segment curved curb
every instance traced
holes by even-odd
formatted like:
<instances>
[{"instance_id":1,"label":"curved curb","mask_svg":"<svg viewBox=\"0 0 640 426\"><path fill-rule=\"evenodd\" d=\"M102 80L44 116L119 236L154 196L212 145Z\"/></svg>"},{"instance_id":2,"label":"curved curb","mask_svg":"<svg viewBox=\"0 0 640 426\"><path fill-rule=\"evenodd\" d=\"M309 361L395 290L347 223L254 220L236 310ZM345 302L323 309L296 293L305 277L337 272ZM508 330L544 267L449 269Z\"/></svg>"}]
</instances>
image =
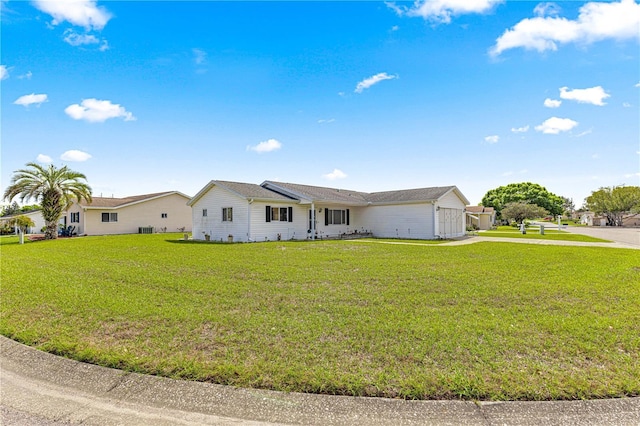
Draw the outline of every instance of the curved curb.
<instances>
[{"instance_id":1,"label":"curved curb","mask_svg":"<svg viewBox=\"0 0 640 426\"><path fill-rule=\"evenodd\" d=\"M612 425L640 425L640 398L580 401L530 402L410 401L374 398L334 396L242 389L206 383L183 381L125 372L74 361L43 352L0 336L0 414L4 416L17 413L31 420L38 419L38 424L129 425L207 425L263 425L286 424L319 425Z\"/></svg>"}]
</instances>

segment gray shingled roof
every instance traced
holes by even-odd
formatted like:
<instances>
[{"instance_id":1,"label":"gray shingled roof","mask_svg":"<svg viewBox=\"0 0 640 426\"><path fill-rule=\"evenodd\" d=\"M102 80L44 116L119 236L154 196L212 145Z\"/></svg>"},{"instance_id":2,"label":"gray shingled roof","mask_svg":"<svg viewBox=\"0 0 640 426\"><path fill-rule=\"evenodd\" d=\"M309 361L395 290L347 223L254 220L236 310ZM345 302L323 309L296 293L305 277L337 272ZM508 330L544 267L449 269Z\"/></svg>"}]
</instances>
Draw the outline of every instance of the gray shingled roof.
<instances>
[{"instance_id":1,"label":"gray shingled roof","mask_svg":"<svg viewBox=\"0 0 640 426\"><path fill-rule=\"evenodd\" d=\"M389 191L371 193L367 195L367 200L373 204L382 203L414 202L419 201L434 201L438 199L454 188L454 186L447 186L445 187L437 187L423 188Z\"/></svg>"},{"instance_id":2,"label":"gray shingled roof","mask_svg":"<svg viewBox=\"0 0 640 426\"><path fill-rule=\"evenodd\" d=\"M291 201L291 198L286 196L266 189L259 185L247 183L236 182L216 180L213 183L232 191L239 195L248 199L254 198L256 199L279 200L286 200Z\"/></svg>"},{"instance_id":3,"label":"gray shingled roof","mask_svg":"<svg viewBox=\"0 0 640 426\"><path fill-rule=\"evenodd\" d=\"M278 187L293 195L294 197L298 196L308 200L315 201L330 202L343 204L360 205L367 205L366 193L342 189L331 188L280 182L266 181L261 185L269 187L275 191L279 191Z\"/></svg>"},{"instance_id":4,"label":"gray shingled roof","mask_svg":"<svg viewBox=\"0 0 640 426\"><path fill-rule=\"evenodd\" d=\"M299 196L317 202L329 202L356 205L394 203L428 201L435 201L448 192L456 187L454 186L423 188L369 193L359 192L350 190L304 185L269 181L265 181L262 185L277 191L280 187L295 196Z\"/></svg>"}]
</instances>

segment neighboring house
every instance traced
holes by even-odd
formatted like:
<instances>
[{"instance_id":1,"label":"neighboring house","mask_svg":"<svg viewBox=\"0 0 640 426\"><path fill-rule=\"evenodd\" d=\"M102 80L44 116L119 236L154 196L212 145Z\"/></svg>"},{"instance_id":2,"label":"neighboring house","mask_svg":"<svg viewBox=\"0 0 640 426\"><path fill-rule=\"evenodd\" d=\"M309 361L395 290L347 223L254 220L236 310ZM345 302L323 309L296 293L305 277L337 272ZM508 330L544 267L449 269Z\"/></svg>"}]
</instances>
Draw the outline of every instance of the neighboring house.
<instances>
[{"instance_id":1,"label":"neighboring house","mask_svg":"<svg viewBox=\"0 0 640 426\"><path fill-rule=\"evenodd\" d=\"M622 226L625 227L640 227L640 214L628 214L623 216L622 221Z\"/></svg>"},{"instance_id":2,"label":"neighboring house","mask_svg":"<svg viewBox=\"0 0 640 426\"><path fill-rule=\"evenodd\" d=\"M26 233L29 234L40 233L42 229L45 225L45 222L41 210L32 210L32 211L17 213L9 216L5 216L0 219L3 223L7 223L12 219L19 216L25 216L29 218L34 222L34 226L27 228Z\"/></svg>"},{"instance_id":3,"label":"neighboring house","mask_svg":"<svg viewBox=\"0 0 640 426\"><path fill-rule=\"evenodd\" d=\"M586 225L589 226L593 226L594 224L595 213L588 211L587 212L583 212L580 217L580 224Z\"/></svg>"},{"instance_id":4,"label":"neighboring house","mask_svg":"<svg viewBox=\"0 0 640 426\"><path fill-rule=\"evenodd\" d=\"M260 185L245 183L214 180L210 182L187 203L192 208L193 238L201 240L208 239L219 241L261 241L337 237L363 233L382 238L397 238L430 239L457 237L465 234L464 209L469 200L454 186L369 193L297 184L266 181Z\"/></svg>"},{"instance_id":5,"label":"neighboring house","mask_svg":"<svg viewBox=\"0 0 640 426\"><path fill-rule=\"evenodd\" d=\"M466 206L466 220L467 226L470 226L480 230L487 230L494 226L496 218L496 213L493 207L475 206Z\"/></svg>"},{"instance_id":6,"label":"neighboring house","mask_svg":"<svg viewBox=\"0 0 640 426\"><path fill-rule=\"evenodd\" d=\"M132 196L123 198L93 197L91 203L83 202L73 204L62 219L62 224L67 227L72 227L74 235L96 235L165 232L191 231L191 209L187 204L190 197L177 191L166 192Z\"/></svg>"}]
</instances>

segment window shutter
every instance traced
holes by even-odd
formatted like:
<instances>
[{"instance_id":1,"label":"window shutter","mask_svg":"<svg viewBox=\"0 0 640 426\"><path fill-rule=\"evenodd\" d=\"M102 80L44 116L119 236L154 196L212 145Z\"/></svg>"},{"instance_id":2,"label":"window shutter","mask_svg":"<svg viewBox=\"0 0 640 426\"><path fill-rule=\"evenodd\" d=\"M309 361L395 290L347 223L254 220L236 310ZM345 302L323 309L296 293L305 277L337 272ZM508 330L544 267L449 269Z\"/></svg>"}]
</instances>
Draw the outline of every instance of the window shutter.
<instances>
[{"instance_id":1,"label":"window shutter","mask_svg":"<svg viewBox=\"0 0 640 426\"><path fill-rule=\"evenodd\" d=\"M293 222L292 211L293 211L292 207L288 207L288 220L289 222Z\"/></svg>"},{"instance_id":2,"label":"window shutter","mask_svg":"<svg viewBox=\"0 0 640 426\"><path fill-rule=\"evenodd\" d=\"M325 216L325 226L328 226L329 222L329 209L325 208L324 210Z\"/></svg>"},{"instance_id":3,"label":"window shutter","mask_svg":"<svg viewBox=\"0 0 640 426\"><path fill-rule=\"evenodd\" d=\"M350 220L350 210L348 209L346 209L346 225L349 226Z\"/></svg>"},{"instance_id":4,"label":"window shutter","mask_svg":"<svg viewBox=\"0 0 640 426\"><path fill-rule=\"evenodd\" d=\"M266 206L266 222L271 222L271 206Z\"/></svg>"}]
</instances>

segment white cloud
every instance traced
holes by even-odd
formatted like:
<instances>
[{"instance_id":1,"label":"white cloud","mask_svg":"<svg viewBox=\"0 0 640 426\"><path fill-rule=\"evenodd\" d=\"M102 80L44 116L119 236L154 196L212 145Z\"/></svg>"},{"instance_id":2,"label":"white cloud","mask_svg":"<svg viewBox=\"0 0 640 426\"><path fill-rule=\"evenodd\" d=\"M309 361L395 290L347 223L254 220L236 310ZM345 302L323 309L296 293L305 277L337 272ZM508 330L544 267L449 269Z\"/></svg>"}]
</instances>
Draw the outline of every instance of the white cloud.
<instances>
[{"instance_id":1,"label":"white cloud","mask_svg":"<svg viewBox=\"0 0 640 426\"><path fill-rule=\"evenodd\" d=\"M7 67L4 65L0 65L0 80L4 80L8 78L9 78L9 73Z\"/></svg>"},{"instance_id":2,"label":"white cloud","mask_svg":"<svg viewBox=\"0 0 640 426\"><path fill-rule=\"evenodd\" d=\"M394 3L387 3L387 6L391 8L399 15L404 15L412 17L421 17L426 20L436 23L450 23L452 16L474 13L488 13L493 7L502 2L499 0L416 0L411 7L399 6Z\"/></svg>"},{"instance_id":3,"label":"white cloud","mask_svg":"<svg viewBox=\"0 0 640 426\"><path fill-rule=\"evenodd\" d=\"M574 100L580 103L587 103L599 106L605 105L603 100L611 96L600 86L584 89L575 89L571 90L566 87L560 88L560 97L563 99Z\"/></svg>"},{"instance_id":4,"label":"white cloud","mask_svg":"<svg viewBox=\"0 0 640 426\"><path fill-rule=\"evenodd\" d=\"M555 100L548 98L544 100L544 106L548 108L557 108L561 106L562 101L558 100Z\"/></svg>"},{"instance_id":5,"label":"white cloud","mask_svg":"<svg viewBox=\"0 0 640 426\"><path fill-rule=\"evenodd\" d=\"M64 161L77 162L82 162L86 161L92 157L91 155L85 152L77 150L69 150L60 155L60 159Z\"/></svg>"},{"instance_id":6,"label":"white cloud","mask_svg":"<svg viewBox=\"0 0 640 426\"><path fill-rule=\"evenodd\" d=\"M325 174L321 176L326 179L331 180L343 179L347 177L347 175L342 171L338 169L334 169L331 173Z\"/></svg>"},{"instance_id":7,"label":"white cloud","mask_svg":"<svg viewBox=\"0 0 640 426\"><path fill-rule=\"evenodd\" d=\"M534 10L534 14L539 17L550 16L556 16L560 14L561 8L557 4L549 2L541 3L535 6Z\"/></svg>"},{"instance_id":8,"label":"white cloud","mask_svg":"<svg viewBox=\"0 0 640 426\"><path fill-rule=\"evenodd\" d=\"M495 57L507 50L520 47L541 52L549 50L556 51L559 44L574 43L588 44L607 39L623 40L628 39L640 39L638 28L640 24L640 5L633 0L622 0L618 2L590 2L581 7L577 20L570 20L562 17L550 16L539 16L522 20L510 29L506 30L496 41L495 45L490 49L490 54Z\"/></svg>"},{"instance_id":9,"label":"white cloud","mask_svg":"<svg viewBox=\"0 0 640 426\"><path fill-rule=\"evenodd\" d=\"M37 162L40 163L47 164L52 163L52 159L50 156L43 154L39 154L36 159Z\"/></svg>"},{"instance_id":10,"label":"white cloud","mask_svg":"<svg viewBox=\"0 0 640 426\"><path fill-rule=\"evenodd\" d=\"M33 74L31 73L33 72L29 71L28 72L22 75L19 75L17 78L21 80L24 79L29 80L31 79Z\"/></svg>"},{"instance_id":11,"label":"white cloud","mask_svg":"<svg viewBox=\"0 0 640 426\"><path fill-rule=\"evenodd\" d=\"M204 50L196 48L192 48L192 52L194 56L194 61L196 65L201 65L205 63L206 61L207 54Z\"/></svg>"},{"instance_id":12,"label":"white cloud","mask_svg":"<svg viewBox=\"0 0 640 426\"><path fill-rule=\"evenodd\" d=\"M640 88L640 82L639 82L635 85L634 86L634 87L639 88Z\"/></svg>"},{"instance_id":13,"label":"white cloud","mask_svg":"<svg viewBox=\"0 0 640 426\"><path fill-rule=\"evenodd\" d=\"M597 154L594 154L590 157L593 159L599 159L600 157L600 155L596 153Z\"/></svg>"},{"instance_id":14,"label":"white cloud","mask_svg":"<svg viewBox=\"0 0 640 426\"><path fill-rule=\"evenodd\" d=\"M90 34L79 34L69 28L65 33L64 41L69 44L73 46L91 45L96 44L100 44L99 50L103 51L108 49L108 42L104 39L100 39L94 35Z\"/></svg>"},{"instance_id":15,"label":"white cloud","mask_svg":"<svg viewBox=\"0 0 640 426\"><path fill-rule=\"evenodd\" d=\"M517 128L513 128L510 130L514 133L523 133L528 132L528 131L530 127L531 126L527 125L522 127Z\"/></svg>"},{"instance_id":16,"label":"white cloud","mask_svg":"<svg viewBox=\"0 0 640 426\"><path fill-rule=\"evenodd\" d=\"M582 137L586 135L591 134L593 131L593 129L590 129L573 136L577 138Z\"/></svg>"},{"instance_id":17,"label":"white cloud","mask_svg":"<svg viewBox=\"0 0 640 426\"><path fill-rule=\"evenodd\" d=\"M325 123L331 123L335 121L336 120L332 118L330 119L320 119L319 118L318 123L322 124Z\"/></svg>"},{"instance_id":18,"label":"white cloud","mask_svg":"<svg viewBox=\"0 0 640 426\"><path fill-rule=\"evenodd\" d=\"M633 106L631 103L627 102L623 102L622 106L625 108L629 108Z\"/></svg>"},{"instance_id":19,"label":"white cloud","mask_svg":"<svg viewBox=\"0 0 640 426\"><path fill-rule=\"evenodd\" d=\"M36 8L48 14L54 18L51 24L55 26L65 21L77 26L81 26L88 30L101 30L108 22L112 16L104 7L97 5L95 0L60 0L56 1L50 0L35 0L33 3Z\"/></svg>"},{"instance_id":20,"label":"white cloud","mask_svg":"<svg viewBox=\"0 0 640 426\"><path fill-rule=\"evenodd\" d=\"M118 104L112 104L111 101L105 100L98 100L93 98L82 100L81 104L74 104L69 106L65 109L65 113L75 120L84 120L90 122L102 122L112 118L124 118L125 121L134 121L136 119L131 112L126 111L126 109Z\"/></svg>"},{"instance_id":21,"label":"white cloud","mask_svg":"<svg viewBox=\"0 0 640 426\"><path fill-rule=\"evenodd\" d=\"M500 138L499 137L498 135L490 135L492 136L487 136L483 139L487 142L491 144L494 144L498 142Z\"/></svg>"},{"instance_id":22,"label":"white cloud","mask_svg":"<svg viewBox=\"0 0 640 426\"><path fill-rule=\"evenodd\" d=\"M274 139L269 139L269 140L261 142L254 146L248 146L247 149L249 151L254 151L259 153L270 152L275 151L281 149L282 145L278 140Z\"/></svg>"},{"instance_id":23,"label":"white cloud","mask_svg":"<svg viewBox=\"0 0 640 426\"><path fill-rule=\"evenodd\" d=\"M535 130L547 134L558 134L561 132L569 131L578 125L579 123L573 120L566 118L551 117L543 122L541 125L535 127Z\"/></svg>"},{"instance_id":24,"label":"white cloud","mask_svg":"<svg viewBox=\"0 0 640 426\"><path fill-rule=\"evenodd\" d=\"M354 92L357 93L362 93L363 90L367 89L376 84L382 81L387 80L391 80L399 77L395 75L389 75L383 72L384 73L379 73L375 75L365 79L358 83Z\"/></svg>"},{"instance_id":25,"label":"white cloud","mask_svg":"<svg viewBox=\"0 0 640 426\"><path fill-rule=\"evenodd\" d=\"M32 94L28 95L24 95L19 98L13 103L17 105L22 105L27 107L34 104L39 105L48 100L48 96L45 94Z\"/></svg>"}]
</instances>

